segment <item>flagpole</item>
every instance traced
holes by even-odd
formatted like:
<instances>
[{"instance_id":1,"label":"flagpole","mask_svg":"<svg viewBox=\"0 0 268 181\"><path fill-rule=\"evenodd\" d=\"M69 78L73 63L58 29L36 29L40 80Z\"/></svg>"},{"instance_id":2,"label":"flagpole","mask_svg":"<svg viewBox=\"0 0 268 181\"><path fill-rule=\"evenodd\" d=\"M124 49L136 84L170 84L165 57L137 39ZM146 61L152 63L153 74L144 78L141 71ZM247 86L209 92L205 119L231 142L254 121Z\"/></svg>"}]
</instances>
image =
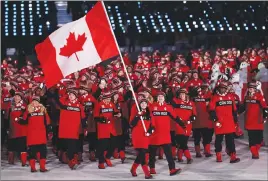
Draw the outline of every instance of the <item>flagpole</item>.
<instances>
[{"instance_id":1,"label":"flagpole","mask_svg":"<svg viewBox=\"0 0 268 181\"><path fill-rule=\"evenodd\" d=\"M116 45L119 52L120 58L124 68L127 78L131 88L131 91L133 95L136 106L138 110L138 112L142 112L141 111L138 104L135 94L133 87L130 80L129 76L127 72L126 66L123 59L121 52L114 33L112 27L107 13L106 8L103 1L101 1L103 7L105 11L106 17L109 23L110 28L114 38L115 42ZM145 126L144 121L142 117L143 116L140 116L142 123L145 133L147 133L147 130Z\"/></svg>"}]
</instances>

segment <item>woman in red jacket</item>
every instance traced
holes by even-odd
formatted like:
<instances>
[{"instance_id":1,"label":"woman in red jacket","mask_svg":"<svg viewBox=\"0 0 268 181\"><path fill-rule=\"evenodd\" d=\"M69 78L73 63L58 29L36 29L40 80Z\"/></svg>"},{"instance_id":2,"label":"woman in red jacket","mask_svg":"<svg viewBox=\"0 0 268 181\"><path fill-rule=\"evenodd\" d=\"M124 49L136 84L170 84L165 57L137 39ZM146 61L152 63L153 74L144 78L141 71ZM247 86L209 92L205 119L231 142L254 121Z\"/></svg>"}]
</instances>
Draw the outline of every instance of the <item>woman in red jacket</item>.
<instances>
[{"instance_id":1,"label":"woman in red jacket","mask_svg":"<svg viewBox=\"0 0 268 181\"><path fill-rule=\"evenodd\" d=\"M149 171L148 166L146 163L146 153L148 149L149 143L149 139L148 135L151 134L154 126L154 122L150 115L150 113L148 107L148 102L146 99L143 99L139 100L139 105L141 109L141 111L137 116L136 112L131 112L130 125L132 129L132 140L133 146L137 152L137 156L132 166L131 171L132 176L135 177L137 176L136 170L141 163L142 167L142 168L145 175L145 179L149 179L153 177L152 176ZM142 116L147 132L148 133L145 133L140 116Z\"/></svg>"},{"instance_id":2,"label":"woman in red jacket","mask_svg":"<svg viewBox=\"0 0 268 181\"><path fill-rule=\"evenodd\" d=\"M61 140L61 148L64 152L65 151L67 150L68 160L69 158L68 164L71 169L76 169L78 165L78 149L77 147L79 139L79 132L81 124L84 129L86 127L86 119L84 110L83 106L78 100L78 91L74 88L69 88L67 91L68 95L65 96L60 98L60 100L56 99L57 100L61 110L60 114L59 127L59 137Z\"/></svg>"},{"instance_id":3,"label":"woman in red jacket","mask_svg":"<svg viewBox=\"0 0 268 181\"><path fill-rule=\"evenodd\" d=\"M223 81L219 84L219 90L217 91L215 95L213 95L209 104L209 110L210 117L215 123L215 133L216 137L215 141L216 161L218 162L222 162L222 157L221 153L222 149L222 144L223 138L225 135L226 144L226 148L227 148L230 155L230 163L236 163L240 161L240 159L236 157L236 153L234 139L235 125L237 122L237 111L235 103L235 100L229 95L228 94L227 89L228 85L227 82Z\"/></svg>"},{"instance_id":4,"label":"woman in red jacket","mask_svg":"<svg viewBox=\"0 0 268 181\"><path fill-rule=\"evenodd\" d=\"M178 94L179 98L174 98L172 103L176 116L181 118L181 119L184 124L183 126L177 125L176 126L176 136L177 144L179 145L178 156L178 161L180 162L184 161L182 159L183 152L187 160L187 164L191 164L193 160L192 159L187 145L189 137L191 133L192 128L192 124L196 119L196 110L195 105L192 101L191 102L187 96L188 92L187 89L183 88L178 91Z\"/></svg>"},{"instance_id":5,"label":"woman in red jacket","mask_svg":"<svg viewBox=\"0 0 268 181\"><path fill-rule=\"evenodd\" d=\"M248 84L248 93L245 97L244 102L245 103L241 106L240 111L241 112L245 111L245 128L248 132L249 140L249 144L250 150L252 154L252 159L259 159L259 150L261 146L262 138L264 127L264 122L265 124L267 117L268 119L268 107L265 101L264 97L261 93L257 92L257 86L255 82L253 82Z\"/></svg>"},{"instance_id":6,"label":"woman in red jacket","mask_svg":"<svg viewBox=\"0 0 268 181\"><path fill-rule=\"evenodd\" d=\"M208 110L208 106L210 99L210 97L202 91L200 87L196 87L194 90L195 94L192 99L195 105L196 109L196 121L194 121L192 126L193 128L194 143L195 145L196 157L202 157L200 149L200 142L202 137L202 141L204 148L206 158L212 156L210 152L210 144L212 140L213 132L213 126L212 122L209 118Z\"/></svg>"},{"instance_id":7,"label":"woman in red jacket","mask_svg":"<svg viewBox=\"0 0 268 181\"><path fill-rule=\"evenodd\" d=\"M27 130L27 126L23 125L20 124L20 117L22 117L26 109L26 105L23 99L23 93L19 92L15 92L14 100L12 100L9 104L8 108L7 115L9 122L9 129L8 150L8 163L10 164L14 164L14 152L19 152L21 158L22 166L26 166L27 158L27 147L26 142Z\"/></svg>"},{"instance_id":8,"label":"woman in red jacket","mask_svg":"<svg viewBox=\"0 0 268 181\"><path fill-rule=\"evenodd\" d=\"M45 167L46 161L47 149L46 145L47 141L47 132L49 132L49 137L51 140L52 136L52 131L50 123L50 119L48 115L45 107L41 104L40 103L40 98L38 97L33 97L31 102L28 106L22 118L23 122L22 124L27 124L27 141L29 160L30 166L31 168L31 172L37 172L37 171L35 167L35 161L37 153L40 153L40 172L44 172L48 171Z\"/></svg>"}]
</instances>

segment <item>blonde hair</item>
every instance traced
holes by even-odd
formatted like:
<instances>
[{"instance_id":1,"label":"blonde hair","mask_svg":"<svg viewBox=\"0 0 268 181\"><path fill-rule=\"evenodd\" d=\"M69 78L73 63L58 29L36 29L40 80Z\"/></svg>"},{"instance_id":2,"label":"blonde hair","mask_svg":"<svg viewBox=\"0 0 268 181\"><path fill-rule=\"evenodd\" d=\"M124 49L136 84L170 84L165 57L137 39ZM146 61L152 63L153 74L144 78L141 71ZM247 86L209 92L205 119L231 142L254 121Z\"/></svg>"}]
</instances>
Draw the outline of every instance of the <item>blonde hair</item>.
<instances>
[{"instance_id":1,"label":"blonde hair","mask_svg":"<svg viewBox=\"0 0 268 181\"><path fill-rule=\"evenodd\" d=\"M33 104L33 100L28 106L28 112L31 113L35 111ZM47 113L47 111L45 107L40 103L37 103L40 105L37 105L41 107L41 112L43 113Z\"/></svg>"}]
</instances>

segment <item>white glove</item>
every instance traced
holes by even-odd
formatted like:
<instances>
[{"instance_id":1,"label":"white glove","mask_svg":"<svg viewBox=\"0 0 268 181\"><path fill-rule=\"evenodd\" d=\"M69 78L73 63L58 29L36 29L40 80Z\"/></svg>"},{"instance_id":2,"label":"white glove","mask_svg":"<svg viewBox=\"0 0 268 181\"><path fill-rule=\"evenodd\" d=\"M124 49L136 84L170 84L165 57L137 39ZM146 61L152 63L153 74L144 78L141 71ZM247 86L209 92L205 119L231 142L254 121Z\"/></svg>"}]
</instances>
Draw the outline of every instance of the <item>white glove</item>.
<instances>
[{"instance_id":1,"label":"white glove","mask_svg":"<svg viewBox=\"0 0 268 181\"><path fill-rule=\"evenodd\" d=\"M223 125L219 122L216 122L216 126L217 128L221 128L222 126Z\"/></svg>"}]
</instances>

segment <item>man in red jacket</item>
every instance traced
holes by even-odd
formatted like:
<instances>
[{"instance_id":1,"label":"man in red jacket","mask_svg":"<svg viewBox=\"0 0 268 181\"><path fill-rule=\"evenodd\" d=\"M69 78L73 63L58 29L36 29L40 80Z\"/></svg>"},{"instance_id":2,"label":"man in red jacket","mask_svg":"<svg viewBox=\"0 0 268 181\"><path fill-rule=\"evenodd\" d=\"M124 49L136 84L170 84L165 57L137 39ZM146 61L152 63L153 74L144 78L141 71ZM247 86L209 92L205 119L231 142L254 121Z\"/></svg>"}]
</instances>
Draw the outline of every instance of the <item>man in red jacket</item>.
<instances>
[{"instance_id":1,"label":"man in red jacket","mask_svg":"<svg viewBox=\"0 0 268 181\"><path fill-rule=\"evenodd\" d=\"M48 171L45 166L46 164L47 146L46 148L47 140L47 132L49 132L49 139L53 138L52 137L52 129L50 123L51 123L45 107L41 104L40 103L40 97L34 97L32 98L32 102L28 105L27 109L24 113L23 117L20 121L21 124L27 124L27 145L29 149L28 148L29 161L31 169L31 172L37 172L36 168L35 167L35 160L36 158L38 153L40 153L40 172L46 172Z\"/></svg>"},{"instance_id":2,"label":"man in red jacket","mask_svg":"<svg viewBox=\"0 0 268 181\"><path fill-rule=\"evenodd\" d=\"M59 127L59 137L61 140L61 150L65 151L66 150L67 150L68 160L69 158L68 164L71 169L76 169L78 165L78 149L77 147L79 139L79 131L81 127L85 128L86 126L86 119L84 110L83 105L79 102L78 97L78 90L74 88L70 88L66 91L70 94L64 96L59 99L61 100L55 99L57 100L61 110L60 114ZM61 154L60 157L62 157Z\"/></svg>"},{"instance_id":3,"label":"man in red jacket","mask_svg":"<svg viewBox=\"0 0 268 181\"><path fill-rule=\"evenodd\" d=\"M24 125L19 124L20 117L22 117L26 109L26 104L24 100L23 99L24 97L22 92L15 92L14 101L9 102L8 111L6 112L6 116L9 120L9 126L8 153L8 163L10 164L14 164L14 152L19 152L21 158L22 166L26 166L27 158L27 148L26 141L27 131L27 127Z\"/></svg>"},{"instance_id":4,"label":"man in red jacket","mask_svg":"<svg viewBox=\"0 0 268 181\"><path fill-rule=\"evenodd\" d=\"M181 170L180 168L178 169L175 168L175 163L173 159L171 148L170 124L170 119L172 119L177 120L175 121L181 123L180 119L175 117L173 109L171 105L167 105L165 102L165 93L160 91L157 94L157 102L154 103L150 106L149 111L150 109L152 119L154 119L155 125L155 130L150 139L149 154L149 161L150 173L152 174L156 174L155 167L155 158L157 149L160 145L162 147L166 156L168 162L170 173L171 176L176 174L180 172Z\"/></svg>"},{"instance_id":5,"label":"man in red jacket","mask_svg":"<svg viewBox=\"0 0 268 181\"><path fill-rule=\"evenodd\" d=\"M261 93L257 92L257 86L255 82L252 82L248 84L248 93L245 98L243 103L245 104L241 105L240 112L246 111L245 112L245 128L248 132L249 140L249 144L250 150L252 154L252 159L259 159L259 150L261 146L263 132L264 128L264 124L266 121L268 117L268 107L265 101L264 97Z\"/></svg>"},{"instance_id":6,"label":"man in red jacket","mask_svg":"<svg viewBox=\"0 0 268 181\"><path fill-rule=\"evenodd\" d=\"M113 125L114 120L114 116L116 116L121 117L121 113L118 113L118 109L117 111L115 104L111 101L112 93L109 91L107 91L102 93L101 97L101 101L97 103L93 113L94 119L97 123L97 132L98 140L97 153L99 161L98 169L105 169L104 163L106 162L106 163L109 167L113 166L110 160L110 159L113 154L114 148L114 144L116 144L111 142L114 140L111 140L112 135L115 135L115 129ZM107 150L106 156L104 153Z\"/></svg>"},{"instance_id":7,"label":"man in red jacket","mask_svg":"<svg viewBox=\"0 0 268 181\"><path fill-rule=\"evenodd\" d=\"M240 159L236 157L235 145L234 140L235 124L237 121L237 111L234 99L229 95L227 91L228 85L225 81L222 81L219 86L219 89L213 97L212 95L211 101L209 106L211 121L212 119L215 123L215 135L216 133L215 147L217 162L222 162L222 155L221 157L222 145L223 138L225 135L226 145L228 146L226 146L230 154L230 163L235 163L240 161Z\"/></svg>"}]
</instances>

